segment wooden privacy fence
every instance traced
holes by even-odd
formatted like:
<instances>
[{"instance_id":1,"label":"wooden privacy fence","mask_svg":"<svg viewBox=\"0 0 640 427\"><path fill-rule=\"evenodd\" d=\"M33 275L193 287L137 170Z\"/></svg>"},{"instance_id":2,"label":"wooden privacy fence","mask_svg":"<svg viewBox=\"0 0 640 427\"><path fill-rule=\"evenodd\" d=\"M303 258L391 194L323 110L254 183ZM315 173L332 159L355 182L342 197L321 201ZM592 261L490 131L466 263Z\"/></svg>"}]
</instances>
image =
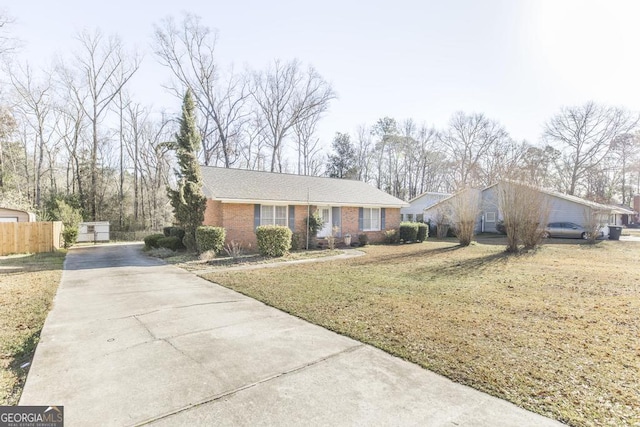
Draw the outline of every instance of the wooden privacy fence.
<instances>
[{"instance_id":1,"label":"wooden privacy fence","mask_svg":"<svg viewBox=\"0 0 640 427\"><path fill-rule=\"evenodd\" d=\"M0 223L0 255L16 254L21 253L33 253L50 252L61 247L61 234L63 227L62 222L57 221L55 222L12 222Z\"/></svg>"}]
</instances>

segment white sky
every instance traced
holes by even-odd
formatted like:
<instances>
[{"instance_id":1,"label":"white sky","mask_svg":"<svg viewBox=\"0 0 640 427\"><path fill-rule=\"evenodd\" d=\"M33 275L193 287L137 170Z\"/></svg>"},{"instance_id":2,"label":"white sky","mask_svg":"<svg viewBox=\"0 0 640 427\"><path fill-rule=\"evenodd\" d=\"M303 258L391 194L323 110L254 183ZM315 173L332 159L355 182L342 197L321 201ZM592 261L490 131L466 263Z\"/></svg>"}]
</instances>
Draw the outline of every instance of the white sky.
<instances>
[{"instance_id":1,"label":"white sky","mask_svg":"<svg viewBox=\"0 0 640 427\"><path fill-rule=\"evenodd\" d=\"M221 63L242 67L262 68L275 58L286 60L296 58L313 65L333 86L339 96L320 125L320 135L328 144L336 131L354 133L359 124L373 124L378 118L389 116L401 120L409 117L443 129L453 111L482 112L503 124L514 138L538 142L543 123L563 106L578 105L590 100L640 111L640 53L640 1L533 0L372 1L326 0L319 2L289 1L169 0L112 0L104 2L65 0L3 0L2 7L17 20L12 31L26 43L22 57L33 65L49 64L56 53L67 55L75 48L74 36L79 30L99 28L106 34L118 34L124 43L147 54L131 89L139 101L179 112L179 101L162 92L161 83L168 81L168 71L158 65L149 48L155 23L170 15L179 18L183 10L201 16L204 24L219 30L218 51Z\"/></svg>"}]
</instances>

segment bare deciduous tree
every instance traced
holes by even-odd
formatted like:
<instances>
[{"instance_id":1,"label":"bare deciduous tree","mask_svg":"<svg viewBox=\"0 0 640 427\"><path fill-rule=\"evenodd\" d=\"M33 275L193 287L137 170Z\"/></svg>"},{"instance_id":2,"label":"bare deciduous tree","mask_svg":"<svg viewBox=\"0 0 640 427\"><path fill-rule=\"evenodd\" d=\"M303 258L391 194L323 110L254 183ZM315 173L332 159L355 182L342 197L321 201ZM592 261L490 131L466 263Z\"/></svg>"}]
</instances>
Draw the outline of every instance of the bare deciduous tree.
<instances>
[{"instance_id":1,"label":"bare deciduous tree","mask_svg":"<svg viewBox=\"0 0 640 427\"><path fill-rule=\"evenodd\" d=\"M9 15L6 11L0 9L0 58L6 57L8 55L16 51L20 45L20 41L11 35L9 31L10 27L14 22L14 18Z\"/></svg>"},{"instance_id":2,"label":"bare deciduous tree","mask_svg":"<svg viewBox=\"0 0 640 427\"><path fill-rule=\"evenodd\" d=\"M5 176L8 172L5 162L5 145L12 134L13 135L16 129L17 125L16 121L11 111L5 107L0 107L0 194L5 191L4 181L5 183Z\"/></svg>"},{"instance_id":3,"label":"bare deciduous tree","mask_svg":"<svg viewBox=\"0 0 640 427\"><path fill-rule=\"evenodd\" d=\"M564 108L545 124L544 137L548 143L553 145L563 153L559 171L561 181L559 190L571 195L577 195L587 173L599 163L609 152L615 139L621 135L631 132L636 126L638 122L638 116L632 115L624 109L599 105L593 102L589 102L581 106Z\"/></svg>"},{"instance_id":4,"label":"bare deciduous tree","mask_svg":"<svg viewBox=\"0 0 640 427\"><path fill-rule=\"evenodd\" d=\"M331 85L323 79L313 67L309 67L306 71L301 69L301 64L296 60L287 63L277 60L264 72L254 72L251 93L257 107L256 114L260 115L264 124L264 138L271 150L270 171L282 171L282 153L284 141L296 124L313 119L328 109L330 101L336 97Z\"/></svg>"},{"instance_id":5,"label":"bare deciduous tree","mask_svg":"<svg viewBox=\"0 0 640 427\"><path fill-rule=\"evenodd\" d=\"M507 236L507 252L517 252L521 243L525 249L532 249L539 245L545 235L545 229L550 211L550 203L546 193L535 187L525 184L515 182L503 181L496 186L497 198Z\"/></svg>"},{"instance_id":6,"label":"bare deciduous tree","mask_svg":"<svg viewBox=\"0 0 640 427\"><path fill-rule=\"evenodd\" d=\"M461 246L468 246L471 242L475 234L475 227L480 209L480 191L467 187L457 193L447 202L450 207L450 220L459 242Z\"/></svg>"},{"instance_id":7,"label":"bare deciduous tree","mask_svg":"<svg viewBox=\"0 0 640 427\"><path fill-rule=\"evenodd\" d=\"M91 124L91 154L90 158L91 176L89 204L90 216L95 221L98 216L98 186L99 182L98 155L100 139L99 134L99 125L114 100L139 68L140 60L137 55L129 55L124 51L124 47L120 39L114 36L105 39L101 32L96 30L93 34L86 31L79 34L77 39L81 47L75 56L74 67L77 72L75 76L69 72L61 73L66 79L66 83Z\"/></svg>"},{"instance_id":8,"label":"bare deciduous tree","mask_svg":"<svg viewBox=\"0 0 640 427\"><path fill-rule=\"evenodd\" d=\"M455 188L461 188L465 186L485 186L491 184L482 178L486 171L483 171L483 161L489 154L492 147L504 144L509 137L508 133L498 122L488 119L482 114L466 114L462 112L457 112L451 118L447 129L442 135L442 141L452 163L453 171L452 178Z\"/></svg>"},{"instance_id":9,"label":"bare deciduous tree","mask_svg":"<svg viewBox=\"0 0 640 427\"><path fill-rule=\"evenodd\" d=\"M14 109L20 113L20 117L24 127L26 140L24 140L25 148L31 145L33 156L33 204L40 209L42 201L42 189L41 180L45 172L45 161L48 148L52 138L52 126L50 122L53 108L51 75L46 74L38 81L29 66L19 67L17 71L9 73L10 80L17 97ZM32 144L27 140L32 140Z\"/></svg>"},{"instance_id":10,"label":"bare deciduous tree","mask_svg":"<svg viewBox=\"0 0 640 427\"><path fill-rule=\"evenodd\" d=\"M633 191L628 178L630 166L635 162L640 161L640 138L637 132L622 134L613 140L612 149L616 156L616 161L619 166L620 176L620 181L619 185L621 196L621 201L623 205L628 205L631 200L633 195Z\"/></svg>"},{"instance_id":11,"label":"bare deciduous tree","mask_svg":"<svg viewBox=\"0 0 640 427\"><path fill-rule=\"evenodd\" d=\"M185 87L191 89L202 119L199 127L202 135L204 161L205 165L214 164L220 159L226 168L233 165L238 157L238 142L243 126L248 119L249 111L245 108L249 93L245 76L234 73L232 68L223 78L220 68L215 59L215 52L217 33L203 24L200 17L186 14L179 25L171 18L165 19L155 30L155 52L161 64L169 68L177 82L172 82L169 88L178 98L182 98Z\"/></svg>"},{"instance_id":12,"label":"bare deciduous tree","mask_svg":"<svg viewBox=\"0 0 640 427\"><path fill-rule=\"evenodd\" d=\"M316 113L307 119L294 124L293 128L297 154L298 158L297 171L298 175L317 175L319 171L318 168L321 162L321 152L320 139L315 136L316 127L321 115Z\"/></svg>"}]
</instances>

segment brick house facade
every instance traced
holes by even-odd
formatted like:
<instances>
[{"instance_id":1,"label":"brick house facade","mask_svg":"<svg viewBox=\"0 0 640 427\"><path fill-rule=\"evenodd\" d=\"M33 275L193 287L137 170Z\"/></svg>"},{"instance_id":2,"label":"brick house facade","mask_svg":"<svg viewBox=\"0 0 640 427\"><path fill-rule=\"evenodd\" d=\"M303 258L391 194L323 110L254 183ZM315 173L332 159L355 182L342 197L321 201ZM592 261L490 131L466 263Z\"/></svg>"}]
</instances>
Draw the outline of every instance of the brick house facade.
<instances>
[{"instance_id":1,"label":"brick house facade","mask_svg":"<svg viewBox=\"0 0 640 427\"><path fill-rule=\"evenodd\" d=\"M225 228L227 243L234 241L239 242L246 248L255 248L257 244L255 230L257 226L268 224L286 225L304 241L306 237L306 219L310 213L319 211L327 224L319 234L319 238L331 232L341 241L349 233L356 242L359 234L366 234L371 242L383 241L386 230L397 229L400 223L400 210L406 203L363 182L328 178L303 176L211 167L203 167L204 194L208 197L203 224Z\"/></svg>"},{"instance_id":2,"label":"brick house facade","mask_svg":"<svg viewBox=\"0 0 640 427\"><path fill-rule=\"evenodd\" d=\"M224 203L213 200L208 200L203 224L226 228L226 244L232 241L241 242L245 248L255 248L257 244L255 229L255 214L256 208L254 204ZM384 241L385 231L399 228L400 220L400 208L384 208L385 218L384 229L381 224L380 230L363 230L360 224L359 207L339 207L340 220L333 219L333 224L337 229L336 235L339 241L343 241L344 235L348 234L352 236L352 241L357 241L359 234L366 234L372 243ZM310 212L315 212L318 207L314 205L292 205L294 212L294 219L292 231L299 234L302 239L306 238L306 222L308 207ZM286 206L288 211L290 206Z\"/></svg>"}]
</instances>

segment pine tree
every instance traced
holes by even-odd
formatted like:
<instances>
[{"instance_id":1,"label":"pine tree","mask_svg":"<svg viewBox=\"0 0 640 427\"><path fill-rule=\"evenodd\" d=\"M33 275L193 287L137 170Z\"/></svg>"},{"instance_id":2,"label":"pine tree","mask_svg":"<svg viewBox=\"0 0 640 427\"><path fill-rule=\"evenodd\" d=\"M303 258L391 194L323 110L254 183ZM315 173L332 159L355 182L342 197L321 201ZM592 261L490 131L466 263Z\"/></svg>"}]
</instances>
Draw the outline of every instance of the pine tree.
<instances>
[{"instance_id":1,"label":"pine tree","mask_svg":"<svg viewBox=\"0 0 640 427\"><path fill-rule=\"evenodd\" d=\"M202 191L202 178L197 156L197 152L201 139L196 123L195 112L195 105L190 90L186 91L183 103L182 116L180 122L180 130L176 137L176 151L179 169L176 173L178 188L174 190L170 188L167 189L177 223L185 229L185 236L183 241L188 250L194 251L196 247L195 240L195 232L197 227L201 225L204 219L204 213L206 206L206 199Z\"/></svg>"},{"instance_id":2,"label":"pine tree","mask_svg":"<svg viewBox=\"0 0 640 427\"><path fill-rule=\"evenodd\" d=\"M335 153L328 156L327 172L329 177L345 179L357 179L358 174L357 159L355 148L351 142L348 134L337 132L335 137L332 143L332 147Z\"/></svg>"}]
</instances>

